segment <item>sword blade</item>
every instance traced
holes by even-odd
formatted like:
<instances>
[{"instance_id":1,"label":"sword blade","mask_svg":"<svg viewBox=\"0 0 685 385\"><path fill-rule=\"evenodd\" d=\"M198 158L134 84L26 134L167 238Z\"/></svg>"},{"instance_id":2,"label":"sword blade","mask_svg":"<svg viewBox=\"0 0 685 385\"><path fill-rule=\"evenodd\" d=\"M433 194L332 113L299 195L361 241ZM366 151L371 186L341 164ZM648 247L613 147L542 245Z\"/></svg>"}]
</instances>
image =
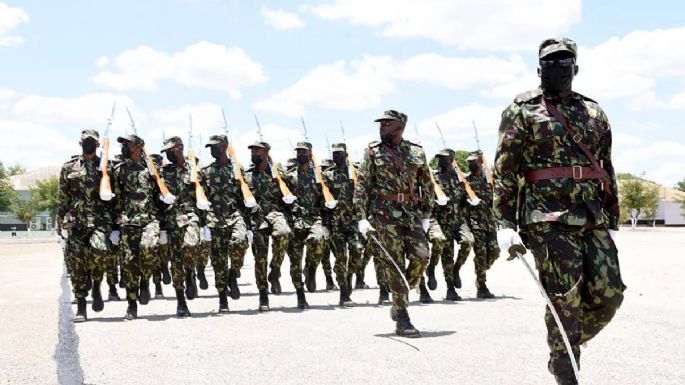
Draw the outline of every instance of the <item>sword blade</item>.
<instances>
[{"instance_id":1,"label":"sword blade","mask_svg":"<svg viewBox=\"0 0 685 385\"><path fill-rule=\"evenodd\" d=\"M391 256L382 244L377 237L372 234L369 234L370 239L372 239L379 247L383 252L385 254L385 258L392 264L400 276L407 289L407 292L411 291L411 288L402 270L392 258Z\"/></svg>"}]
</instances>

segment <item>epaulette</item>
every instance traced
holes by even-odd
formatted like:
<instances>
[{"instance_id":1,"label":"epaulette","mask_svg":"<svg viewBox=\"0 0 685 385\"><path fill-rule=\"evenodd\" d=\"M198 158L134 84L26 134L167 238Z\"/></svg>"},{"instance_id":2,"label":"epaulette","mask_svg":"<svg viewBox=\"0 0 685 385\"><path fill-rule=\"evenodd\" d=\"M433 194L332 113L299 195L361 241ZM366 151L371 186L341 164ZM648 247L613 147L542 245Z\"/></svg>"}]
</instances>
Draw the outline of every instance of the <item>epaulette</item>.
<instances>
[{"instance_id":1,"label":"epaulette","mask_svg":"<svg viewBox=\"0 0 685 385\"><path fill-rule=\"evenodd\" d=\"M417 147L422 148L422 145L417 143L415 143L411 141L404 139L404 141L412 145Z\"/></svg>"},{"instance_id":2,"label":"epaulette","mask_svg":"<svg viewBox=\"0 0 685 385\"><path fill-rule=\"evenodd\" d=\"M73 155L70 157L70 161L72 161L80 157L81 155L79 154L75 154L77 155Z\"/></svg>"},{"instance_id":3,"label":"epaulette","mask_svg":"<svg viewBox=\"0 0 685 385\"><path fill-rule=\"evenodd\" d=\"M376 141L370 142L368 146L370 148L372 148L380 146L382 143L383 142L378 140Z\"/></svg>"},{"instance_id":4,"label":"epaulette","mask_svg":"<svg viewBox=\"0 0 685 385\"><path fill-rule=\"evenodd\" d=\"M596 101L582 94L575 92L574 91L574 96L578 97L584 101L588 101L593 103L598 104Z\"/></svg>"},{"instance_id":5,"label":"epaulette","mask_svg":"<svg viewBox=\"0 0 685 385\"><path fill-rule=\"evenodd\" d=\"M123 161L118 162L115 164L114 164L112 168L117 170L123 166L126 162L122 160Z\"/></svg>"},{"instance_id":6,"label":"epaulette","mask_svg":"<svg viewBox=\"0 0 685 385\"><path fill-rule=\"evenodd\" d=\"M542 91L540 88L536 88L538 89L528 91L517 95L513 102L516 104L523 104L531 101L541 96L542 95Z\"/></svg>"}]
</instances>

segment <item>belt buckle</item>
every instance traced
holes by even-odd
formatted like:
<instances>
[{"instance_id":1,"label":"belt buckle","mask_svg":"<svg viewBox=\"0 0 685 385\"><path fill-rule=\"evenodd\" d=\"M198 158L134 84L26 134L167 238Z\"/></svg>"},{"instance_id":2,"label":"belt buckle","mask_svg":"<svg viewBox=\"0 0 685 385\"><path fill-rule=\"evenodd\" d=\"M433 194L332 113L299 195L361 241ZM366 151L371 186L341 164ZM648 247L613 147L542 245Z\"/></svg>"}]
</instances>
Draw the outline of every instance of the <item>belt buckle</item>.
<instances>
[{"instance_id":1,"label":"belt buckle","mask_svg":"<svg viewBox=\"0 0 685 385\"><path fill-rule=\"evenodd\" d=\"M403 202L405 201L405 194L403 193L399 193L397 194L398 198L398 202L402 203Z\"/></svg>"},{"instance_id":2,"label":"belt buckle","mask_svg":"<svg viewBox=\"0 0 685 385\"><path fill-rule=\"evenodd\" d=\"M580 133L576 133L576 134L572 136L572 140L576 143L579 143L581 138L581 134Z\"/></svg>"},{"instance_id":3,"label":"belt buckle","mask_svg":"<svg viewBox=\"0 0 685 385\"><path fill-rule=\"evenodd\" d=\"M582 166L573 166L572 169L573 179L578 180L582 179L583 177L583 173Z\"/></svg>"}]
</instances>

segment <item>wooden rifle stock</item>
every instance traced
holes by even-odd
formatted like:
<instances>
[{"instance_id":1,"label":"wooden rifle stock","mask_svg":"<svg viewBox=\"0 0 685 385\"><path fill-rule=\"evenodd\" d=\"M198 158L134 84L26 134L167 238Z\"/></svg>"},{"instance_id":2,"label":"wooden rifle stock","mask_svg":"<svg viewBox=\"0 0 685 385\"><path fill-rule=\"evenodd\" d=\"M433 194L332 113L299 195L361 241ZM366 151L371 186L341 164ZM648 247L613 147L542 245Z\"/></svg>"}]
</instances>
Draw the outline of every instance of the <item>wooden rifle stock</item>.
<instances>
[{"instance_id":1,"label":"wooden rifle stock","mask_svg":"<svg viewBox=\"0 0 685 385\"><path fill-rule=\"evenodd\" d=\"M170 192L167 187L164 181L159 174L157 169L149 153L145 147L143 147L144 158L147 165L150 170L154 176L158 187L162 196L165 198L169 196Z\"/></svg>"},{"instance_id":2,"label":"wooden rifle stock","mask_svg":"<svg viewBox=\"0 0 685 385\"><path fill-rule=\"evenodd\" d=\"M491 188L494 188L494 184L492 175L488 164L485 158L484 154L481 153L481 157L483 165L485 169L486 175L486 179Z\"/></svg>"},{"instance_id":3,"label":"wooden rifle stock","mask_svg":"<svg viewBox=\"0 0 685 385\"><path fill-rule=\"evenodd\" d=\"M244 201L254 200L254 197L249 188L243 177L242 170L234 150L232 146L228 146L227 150L227 154L233 163L235 175L239 182Z\"/></svg>"},{"instance_id":4,"label":"wooden rifle stock","mask_svg":"<svg viewBox=\"0 0 685 385\"><path fill-rule=\"evenodd\" d=\"M101 162L100 166L102 175L101 176L99 190L100 196L112 196L111 184L107 169L108 165L109 137L104 137L102 145L102 155Z\"/></svg>"},{"instance_id":5,"label":"wooden rifle stock","mask_svg":"<svg viewBox=\"0 0 685 385\"><path fill-rule=\"evenodd\" d=\"M196 201L198 208L204 209L205 208L209 209L209 202L204 190L200 183L197 168L196 158L193 150L189 148L188 152L188 156L190 164L191 175L191 179L195 185Z\"/></svg>"},{"instance_id":6,"label":"wooden rifle stock","mask_svg":"<svg viewBox=\"0 0 685 385\"><path fill-rule=\"evenodd\" d=\"M469 199L473 200L477 197L475 193L471 187L469 182L467 181L465 176L459 167L455 160L453 163L458 175L458 176L461 180L469 197Z\"/></svg>"},{"instance_id":7,"label":"wooden rifle stock","mask_svg":"<svg viewBox=\"0 0 685 385\"><path fill-rule=\"evenodd\" d=\"M288 197L293 196L293 195L287 186L285 182L281 179L279 171L278 171L273 163L271 156L269 154L268 159L270 164L269 165L271 169L272 175L277 181L279 187L283 196Z\"/></svg>"},{"instance_id":8,"label":"wooden rifle stock","mask_svg":"<svg viewBox=\"0 0 685 385\"><path fill-rule=\"evenodd\" d=\"M328 187L324 182L320 167L318 163L314 152L312 150L312 160L314 164L316 174L319 180L320 185L321 185L325 202L330 202L335 201L335 199L330 191Z\"/></svg>"},{"instance_id":9,"label":"wooden rifle stock","mask_svg":"<svg viewBox=\"0 0 685 385\"><path fill-rule=\"evenodd\" d=\"M444 198L445 200L448 199L446 195L440 185L435 178L432 171L429 168L429 173L432 181L436 196L439 199Z\"/></svg>"}]
</instances>

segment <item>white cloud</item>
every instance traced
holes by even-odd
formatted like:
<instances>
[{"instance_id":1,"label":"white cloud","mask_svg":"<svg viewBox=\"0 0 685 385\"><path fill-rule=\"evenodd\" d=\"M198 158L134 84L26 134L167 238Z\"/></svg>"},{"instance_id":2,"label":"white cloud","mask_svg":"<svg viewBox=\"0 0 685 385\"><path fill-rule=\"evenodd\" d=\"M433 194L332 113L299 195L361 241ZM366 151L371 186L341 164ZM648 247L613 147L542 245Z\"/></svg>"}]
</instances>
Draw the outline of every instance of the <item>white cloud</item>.
<instances>
[{"instance_id":1,"label":"white cloud","mask_svg":"<svg viewBox=\"0 0 685 385\"><path fill-rule=\"evenodd\" d=\"M23 37L8 34L19 25L29 21L29 15L21 8L16 8L10 7L3 3L0 3L0 46L8 46L17 45L23 43Z\"/></svg>"},{"instance_id":2,"label":"white cloud","mask_svg":"<svg viewBox=\"0 0 685 385\"><path fill-rule=\"evenodd\" d=\"M170 54L143 45L133 50L126 51L117 56L112 63L114 70L103 70L93 78L93 82L118 90L136 90L153 91L158 88L158 83L163 80L172 81L186 86L227 91L232 98L237 99L241 96L239 89L265 82L266 78L262 64L254 61L239 47L228 47L221 45L202 41L188 46L182 51ZM96 64L105 68L109 58L99 58Z\"/></svg>"},{"instance_id":3,"label":"white cloud","mask_svg":"<svg viewBox=\"0 0 685 385\"><path fill-rule=\"evenodd\" d=\"M295 13L289 12L282 10L274 10L264 7L261 10L261 14L265 19L266 23L270 25L274 28L280 30L292 29L301 28L305 26L304 21Z\"/></svg>"},{"instance_id":4,"label":"white cloud","mask_svg":"<svg viewBox=\"0 0 685 385\"><path fill-rule=\"evenodd\" d=\"M619 140L612 149L612 154L614 162L614 168L619 172L629 172L635 174L640 174L644 171L646 177L652 180L658 181L668 187L673 186L677 181L681 180L685 177L682 158L685 153L685 143L677 141L656 141L645 144L644 140L631 143L626 143L621 140L619 135Z\"/></svg>"},{"instance_id":5,"label":"white cloud","mask_svg":"<svg viewBox=\"0 0 685 385\"><path fill-rule=\"evenodd\" d=\"M92 93L73 98L51 97L36 95L25 95L18 98L12 103L11 112L14 118L52 126L64 125L73 127L74 132L79 132L83 129L90 128L99 128L103 126L111 111L112 103L116 102L119 107L117 114L120 118L125 116L124 106L133 106L134 102L128 96L106 93Z\"/></svg>"},{"instance_id":6,"label":"white cloud","mask_svg":"<svg viewBox=\"0 0 685 385\"><path fill-rule=\"evenodd\" d=\"M542 37L557 35L566 31L573 25L581 21L581 0L560 0L556 1L534 0L487 0L483 1L453 0L414 1L408 0L336 0L331 3L312 7L311 11L320 18L331 20L345 20L351 23L377 29L382 36L398 38L416 37L425 38L462 49L472 49L482 51L506 51L531 50L536 48Z\"/></svg>"}]
</instances>

